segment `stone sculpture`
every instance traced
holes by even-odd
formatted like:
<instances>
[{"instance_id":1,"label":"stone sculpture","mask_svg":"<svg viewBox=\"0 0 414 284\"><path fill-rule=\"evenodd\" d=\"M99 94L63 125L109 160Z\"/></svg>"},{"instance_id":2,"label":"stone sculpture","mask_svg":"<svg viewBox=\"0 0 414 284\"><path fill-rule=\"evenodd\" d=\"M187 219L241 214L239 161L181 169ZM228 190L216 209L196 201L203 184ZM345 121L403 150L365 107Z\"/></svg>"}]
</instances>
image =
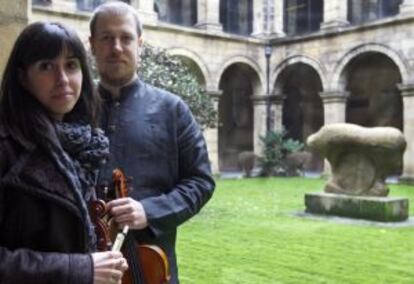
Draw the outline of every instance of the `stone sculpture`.
<instances>
[{"instance_id":1,"label":"stone sculpture","mask_svg":"<svg viewBox=\"0 0 414 284\"><path fill-rule=\"evenodd\" d=\"M329 162L331 167L332 175L325 188L325 192L347 194L351 195L378 196L387 196L389 191L385 181L387 176L398 171L402 165L402 158L406 146L406 142L404 137L400 130L392 127L377 127L369 128L347 123L339 123L337 124L329 124L323 127L316 133L310 136L307 141L309 147L323 155Z\"/></svg>"}]
</instances>

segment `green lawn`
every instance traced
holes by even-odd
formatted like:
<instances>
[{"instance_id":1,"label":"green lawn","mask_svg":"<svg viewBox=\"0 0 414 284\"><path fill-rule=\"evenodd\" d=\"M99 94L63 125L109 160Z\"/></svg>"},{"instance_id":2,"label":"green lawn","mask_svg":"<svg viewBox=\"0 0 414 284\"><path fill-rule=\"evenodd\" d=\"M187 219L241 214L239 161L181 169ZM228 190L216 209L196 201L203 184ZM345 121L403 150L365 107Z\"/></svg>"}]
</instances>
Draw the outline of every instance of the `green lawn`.
<instances>
[{"instance_id":1,"label":"green lawn","mask_svg":"<svg viewBox=\"0 0 414 284\"><path fill-rule=\"evenodd\" d=\"M321 283L414 283L414 227L404 227L394 228L369 225L339 223L337 222L299 217L293 214L304 210L304 192L321 192L325 181L318 179L287 178L218 180L216 192L207 206L195 217L180 228L177 247L181 282L185 284L216 284ZM391 195L410 197L410 203L414 204L414 186L391 185ZM410 215L414 215L414 205L410 209Z\"/></svg>"}]
</instances>

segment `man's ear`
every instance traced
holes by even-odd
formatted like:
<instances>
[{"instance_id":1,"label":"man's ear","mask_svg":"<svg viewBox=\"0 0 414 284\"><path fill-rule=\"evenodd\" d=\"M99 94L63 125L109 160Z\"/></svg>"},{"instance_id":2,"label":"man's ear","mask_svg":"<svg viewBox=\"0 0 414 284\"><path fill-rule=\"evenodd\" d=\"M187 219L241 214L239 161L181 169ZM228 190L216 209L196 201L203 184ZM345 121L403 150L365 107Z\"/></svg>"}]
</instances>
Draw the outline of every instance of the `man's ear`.
<instances>
[{"instance_id":1,"label":"man's ear","mask_svg":"<svg viewBox=\"0 0 414 284\"><path fill-rule=\"evenodd\" d=\"M90 48L93 55L95 55L95 48L93 38L94 37L90 36L89 39Z\"/></svg>"},{"instance_id":2,"label":"man's ear","mask_svg":"<svg viewBox=\"0 0 414 284\"><path fill-rule=\"evenodd\" d=\"M138 39L138 46L141 47L142 47L142 46L144 42L143 38L141 35Z\"/></svg>"}]
</instances>

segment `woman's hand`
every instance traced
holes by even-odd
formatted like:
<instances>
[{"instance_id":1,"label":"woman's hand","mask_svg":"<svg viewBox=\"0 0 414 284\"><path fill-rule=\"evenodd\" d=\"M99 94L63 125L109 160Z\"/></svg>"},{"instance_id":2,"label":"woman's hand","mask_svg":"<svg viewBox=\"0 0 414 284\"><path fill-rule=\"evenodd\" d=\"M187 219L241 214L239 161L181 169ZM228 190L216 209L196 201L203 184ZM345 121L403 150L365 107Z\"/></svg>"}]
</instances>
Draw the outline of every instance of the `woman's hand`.
<instances>
[{"instance_id":1,"label":"woman's hand","mask_svg":"<svg viewBox=\"0 0 414 284\"><path fill-rule=\"evenodd\" d=\"M123 274L128 268L127 262L120 252L105 251L107 252L100 252L92 253L93 264L94 270L94 284L121 284Z\"/></svg>"}]
</instances>

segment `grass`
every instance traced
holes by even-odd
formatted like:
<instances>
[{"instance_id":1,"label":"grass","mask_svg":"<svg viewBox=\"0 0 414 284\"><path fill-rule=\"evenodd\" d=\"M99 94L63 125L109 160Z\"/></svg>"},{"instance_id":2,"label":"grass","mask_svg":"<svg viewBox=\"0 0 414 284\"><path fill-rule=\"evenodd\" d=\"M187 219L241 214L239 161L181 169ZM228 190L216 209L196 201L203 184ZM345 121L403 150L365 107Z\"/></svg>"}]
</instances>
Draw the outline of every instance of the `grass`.
<instances>
[{"instance_id":1,"label":"grass","mask_svg":"<svg viewBox=\"0 0 414 284\"><path fill-rule=\"evenodd\" d=\"M299 217L293 214L304 210L304 192L321 192L325 181L318 179L288 178L218 180L215 194L206 207L195 217L180 228L177 246L181 284L207 284L318 283L414 283L414 227L402 227L394 228L369 225L337 223L336 222ZM410 198L410 204L414 202L414 186L390 185L391 196L402 196ZM410 215L414 215L414 205L410 207Z\"/></svg>"}]
</instances>

